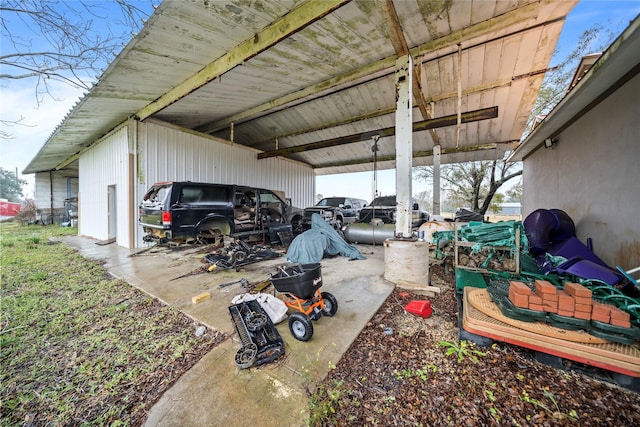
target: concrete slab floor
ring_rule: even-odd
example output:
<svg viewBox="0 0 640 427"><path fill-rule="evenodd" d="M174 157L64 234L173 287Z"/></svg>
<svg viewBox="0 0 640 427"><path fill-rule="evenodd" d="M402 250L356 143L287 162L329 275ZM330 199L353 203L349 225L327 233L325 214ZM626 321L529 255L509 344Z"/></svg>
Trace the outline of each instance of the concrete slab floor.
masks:
<svg viewBox="0 0 640 427"><path fill-rule="evenodd" d="M228 311L233 296L244 293L240 283L220 288L219 284L246 278L251 283L267 280L287 260L283 257L246 266L237 271L233 270L209 272L178 278L203 266L201 246L187 249L134 251L113 245L97 246L97 240L76 236L63 238L65 243L77 249L85 257L102 261L108 271L146 293L180 310L197 321L215 330L227 333L231 338L216 347L171 387L150 411L146 426L256 425L265 426L307 426L308 413L305 385L308 381L321 379L340 358L396 286L384 279L384 248L380 246L358 245L359 250L368 259L351 261L344 257L326 258L322 260L323 289L336 297L339 309L334 317L322 317L313 323L314 333L310 342L300 342L292 337L286 320L278 324L277 328L285 343L285 356L277 361L242 371L235 366L234 355L241 345ZM192 303L192 297L208 291L212 297L196 304ZM273 294L273 286L264 291Z"/></svg>

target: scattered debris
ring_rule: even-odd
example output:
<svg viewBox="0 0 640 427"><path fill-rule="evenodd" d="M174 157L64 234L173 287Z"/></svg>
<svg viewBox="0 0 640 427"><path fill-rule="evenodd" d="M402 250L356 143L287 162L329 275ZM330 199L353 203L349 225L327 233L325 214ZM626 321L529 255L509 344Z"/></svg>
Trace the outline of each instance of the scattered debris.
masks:
<svg viewBox="0 0 640 427"><path fill-rule="evenodd" d="M251 246L243 241L231 242L227 247L223 248L217 253L208 254L204 257L205 261L211 264L210 271L220 268L224 270L233 269L237 271L240 267L259 262L274 259L282 256L281 254L264 247L257 245Z"/></svg>
<svg viewBox="0 0 640 427"><path fill-rule="evenodd" d="M211 296L212 295L208 292L205 292L198 295L192 297L192 302L193 304L197 304L210 298Z"/></svg>

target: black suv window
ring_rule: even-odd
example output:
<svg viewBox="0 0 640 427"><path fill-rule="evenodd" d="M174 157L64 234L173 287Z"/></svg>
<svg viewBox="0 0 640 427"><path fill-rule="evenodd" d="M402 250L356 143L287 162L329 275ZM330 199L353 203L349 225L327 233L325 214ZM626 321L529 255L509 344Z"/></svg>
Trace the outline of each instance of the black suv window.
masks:
<svg viewBox="0 0 640 427"><path fill-rule="evenodd" d="M184 186L182 188L179 200L180 203L192 203L200 201L202 196L202 187L192 187Z"/></svg>
<svg viewBox="0 0 640 427"><path fill-rule="evenodd" d="M213 186L204 187L196 186L184 186L182 188L179 200L182 203L215 204L225 202L228 198L228 191L226 188Z"/></svg>

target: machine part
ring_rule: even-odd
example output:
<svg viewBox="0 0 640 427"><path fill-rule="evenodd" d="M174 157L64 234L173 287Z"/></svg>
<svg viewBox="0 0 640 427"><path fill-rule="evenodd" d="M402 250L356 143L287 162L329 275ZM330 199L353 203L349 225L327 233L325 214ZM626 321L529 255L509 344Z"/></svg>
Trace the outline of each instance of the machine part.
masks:
<svg viewBox="0 0 640 427"><path fill-rule="evenodd" d="M313 325L310 320L306 315L302 313L297 312L290 315L288 323L289 324L289 328L292 334L297 340L305 342L310 340L313 335Z"/></svg>
<svg viewBox="0 0 640 427"><path fill-rule="evenodd" d="M241 369L245 369L254 365L259 365L273 361L285 354L284 342L274 325L260 304L257 300L249 300L229 307L229 311L236 330L242 343L242 347L235 356L236 365ZM252 346L255 346L255 356L250 364L251 360Z"/></svg>
<svg viewBox="0 0 640 427"><path fill-rule="evenodd" d="M267 322L267 316L261 313L254 313L252 312L247 315L245 319L245 323L249 331L254 332L264 327Z"/></svg>
<svg viewBox="0 0 640 427"><path fill-rule="evenodd" d="M366 223L358 223L360 222L349 224L344 230L344 236L347 241L352 243L367 244L382 244L387 239L391 239L395 238L395 224L385 224L380 221L373 220L373 221Z"/></svg>
<svg viewBox="0 0 640 427"><path fill-rule="evenodd" d="M250 367L255 363L257 352L257 345L251 343L246 346L241 347L237 352L235 356L235 363L238 368L242 369L246 369Z"/></svg>
<svg viewBox="0 0 640 427"><path fill-rule="evenodd" d="M331 293L327 292L323 292L321 293L324 303L324 307L322 313L324 316L331 317L335 315L338 309L338 304L336 299Z"/></svg>
<svg viewBox="0 0 640 427"><path fill-rule="evenodd" d="M204 259L218 269L226 270L235 268L237 270L243 266L280 257L282 255L269 249L257 245L251 246L243 241L237 241L229 244L228 247L224 248L217 253L213 253L205 255Z"/></svg>

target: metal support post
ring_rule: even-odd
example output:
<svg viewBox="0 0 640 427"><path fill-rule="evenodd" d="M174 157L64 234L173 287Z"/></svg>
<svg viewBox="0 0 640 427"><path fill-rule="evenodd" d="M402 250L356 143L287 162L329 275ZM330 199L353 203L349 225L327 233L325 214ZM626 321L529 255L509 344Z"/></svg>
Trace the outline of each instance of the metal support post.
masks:
<svg viewBox="0 0 640 427"><path fill-rule="evenodd" d="M407 55L396 60L396 113L395 117L396 139L396 199L397 203L396 212L396 222L395 233L397 237L411 237L412 211L411 195L412 175L412 136L413 132L412 107L412 74L413 66L411 57Z"/></svg>

